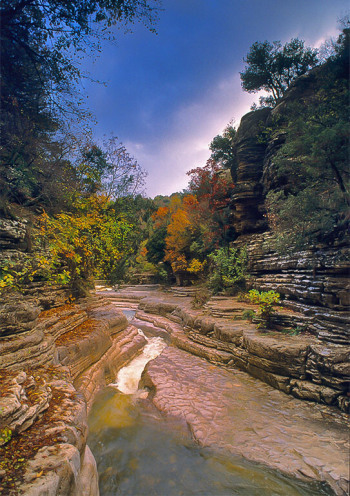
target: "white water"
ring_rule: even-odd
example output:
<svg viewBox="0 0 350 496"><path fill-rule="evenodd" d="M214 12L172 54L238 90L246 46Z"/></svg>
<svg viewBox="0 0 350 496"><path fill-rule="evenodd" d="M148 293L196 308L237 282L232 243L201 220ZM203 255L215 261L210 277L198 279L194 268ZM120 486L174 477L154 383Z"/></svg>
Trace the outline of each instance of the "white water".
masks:
<svg viewBox="0 0 350 496"><path fill-rule="evenodd" d="M110 385L117 387L119 391L125 394L131 394L136 393L142 373L147 363L159 355L167 345L163 339L159 337L148 338L143 334L141 330L138 330L139 334L143 336L148 341L141 354L130 362L127 366L123 367L118 373L116 382Z"/></svg>

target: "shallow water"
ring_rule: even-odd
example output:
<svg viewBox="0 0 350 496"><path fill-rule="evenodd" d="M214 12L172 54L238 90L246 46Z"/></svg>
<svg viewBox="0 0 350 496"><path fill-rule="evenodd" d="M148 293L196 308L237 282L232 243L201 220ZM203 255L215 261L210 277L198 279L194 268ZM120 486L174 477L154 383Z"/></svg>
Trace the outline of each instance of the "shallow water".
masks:
<svg viewBox="0 0 350 496"><path fill-rule="evenodd" d="M218 496L317 496L334 494L318 483L305 483L286 476L278 472L247 461L240 457L227 456L223 453L201 448L193 442L186 426L171 419L163 419L148 400L139 400L134 396L120 393L113 388L106 388L96 399L89 417L90 432L88 442L96 459L100 480L100 496Z"/></svg>
<svg viewBox="0 0 350 496"><path fill-rule="evenodd" d="M320 483L305 483L287 476L279 472L248 461L239 456L234 457L223 452L200 448L192 439L188 426L177 419L162 416L149 400L145 399L147 392L138 390L138 384L143 370L147 362L159 355L166 346L166 342L160 337L147 337L139 330L148 341L141 354L120 370L115 382L97 396L89 417L89 434L88 443L95 457L98 467L100 491L101 496L274 496L330 496L334 493ZM131 322L136 311L123 309L123 312Z"/></svg>

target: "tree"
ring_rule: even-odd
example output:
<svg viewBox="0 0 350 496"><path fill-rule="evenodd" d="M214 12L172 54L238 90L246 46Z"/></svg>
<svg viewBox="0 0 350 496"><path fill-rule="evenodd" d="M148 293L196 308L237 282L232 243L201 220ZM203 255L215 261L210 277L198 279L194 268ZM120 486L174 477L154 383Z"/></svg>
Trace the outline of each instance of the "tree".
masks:
<svg viewBox="0 0 350 496"><path fill-rule="evenodd" d="M106 196L92 195L86 199L81 199L76 201L74 214L64 212L51 217L44 213L39 219L39 240L43 248L43 259L48 269L49 277L69 285L74 293L80 297L88 286L92 287L92 278L108 278L125 256L133 253L129 240L129 236L134 226L126 221L122 216L116 220L113 205Z"/></svg>
<svg viewBox="0 0 350 496"><path fill-rule="evenodd" d="M104 38L113 39L111 28L116 24L128 24L138 21L144 22L152 31L157 14L157 0L91 0L87 1L37 0L3 0L0 10L1 22L0 68L1 76L1 109L0 128L1 140L0 163L0 186L2 197L24 204L43 197L42 182L47 183L45 169L55 164L57 168L56 179L60 176L59 167L65 168L67 162L64 149L72 122L79 124L90 115L82 105L77 84L84 75L80 69L80 59L87 53L98 54L100 42Z"/></svg>
<svg viewBox="0 0 350 496"><path fill-rule="evenodd" d="M211 251L215 247L225 244L230 240L233 233L230 227L230 211L231 195L234 187L231 177L228 177L229 172L222 169L219 164L212 159L209 159L204 167L200 167L190 170L187 174L191 177L188 188L190 193L196 196L197 200L197 205L192 215L197 215L198 218L197 223L200 227L200 235L197 240L197 244L201 245L203 253Z"/></svg>
<svg viewBox="0 0 350 496"><path fill-rule="evenodd" d="M222 135L218 135L214 137L209 147L211 151L211 159L215 161L221 167L225 169L235 169L236 162L236 158L233 150L233 146L234 140L236 134L236 130L230 123L225 129Z"/></svg>
<svg viewBox="0 0 350 496"><path fill-rule="evenodd" d="M313 241L327 238L331 239L335 231L344 229L350 214L349 139L350 134L349 115L349 105L350 97L348 81L349 55L349 29L339 37L335 52L326 63L321 66L313 83L313 91L297 101L291 100L287 106L288 123L284 131L285 141L274 158L277 181L281 187L276 191L270 191L267 197L268 216L270 225L279 237L281 248L287 248L296 244L302 246Z"/></svg>
<svg viewBox="0 0 350 496"><path fill-rule="evenodd" d="M142 192L141 188L144 184L144 179L147 174L133 157L128 152L125 146L119 141L117 137L111 137L100 146L90 141L80 146L75 161L77 173L81 183L82 188L86 194L92 194L98 191L103 192L109 199L114 200L123 196L128 196L132 197Z"/></svg>
<svg viewBox="0 0 350 496"><path fill-rule="evenodd" d="M268 97L260 99L260 103L264 106L275 106L276 104L295 79L308 71L317 64L317 50L308 47L304 47L304 41L294 38L283 46L279 40L272 43L267 41L261 42L256 42L252 45L248 54L244 60L248 65L243 72L240 73L242 86L244 90L250 93L255 93L261 90L264 90L272 94Z"/></svg>

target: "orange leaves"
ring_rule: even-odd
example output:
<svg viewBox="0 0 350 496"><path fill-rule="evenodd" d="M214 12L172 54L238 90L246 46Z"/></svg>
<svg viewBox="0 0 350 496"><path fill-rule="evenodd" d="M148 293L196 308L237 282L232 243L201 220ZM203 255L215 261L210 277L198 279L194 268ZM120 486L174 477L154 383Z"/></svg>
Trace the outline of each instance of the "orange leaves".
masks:
<svg viewBox="0 0 350 496"><path fill-rule="evenodd" d="M167 223L169 221L170 217L170 211L168 207L159 207L157 211L151 217L154 223L154 226L156 229L161 227Z"/></svg>

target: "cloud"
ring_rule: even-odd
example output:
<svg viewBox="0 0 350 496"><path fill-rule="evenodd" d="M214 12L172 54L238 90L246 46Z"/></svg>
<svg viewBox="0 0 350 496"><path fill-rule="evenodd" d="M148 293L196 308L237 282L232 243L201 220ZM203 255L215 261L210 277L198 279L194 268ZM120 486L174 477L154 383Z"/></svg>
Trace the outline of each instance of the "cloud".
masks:
<svg viewBox="0 0 350 496"><path fill-rule="evenodd" d="M166 135L160 140L154 139L147 143L129 141L125 142L126 147L135 157L143 168L148 171L147 186L147 194L152 197L159 194L167 195L185 188L188 182L186 172L195 167L204 166L210 155L209 144L216 135L221 133L233 118L238 126L240 117L249 110L250 106L254 100L254 96L242 92L240 85L239 75L235 74L227 78L219 80L210 89L194 101L187 104L183 104L172 114Z"/></svg>

